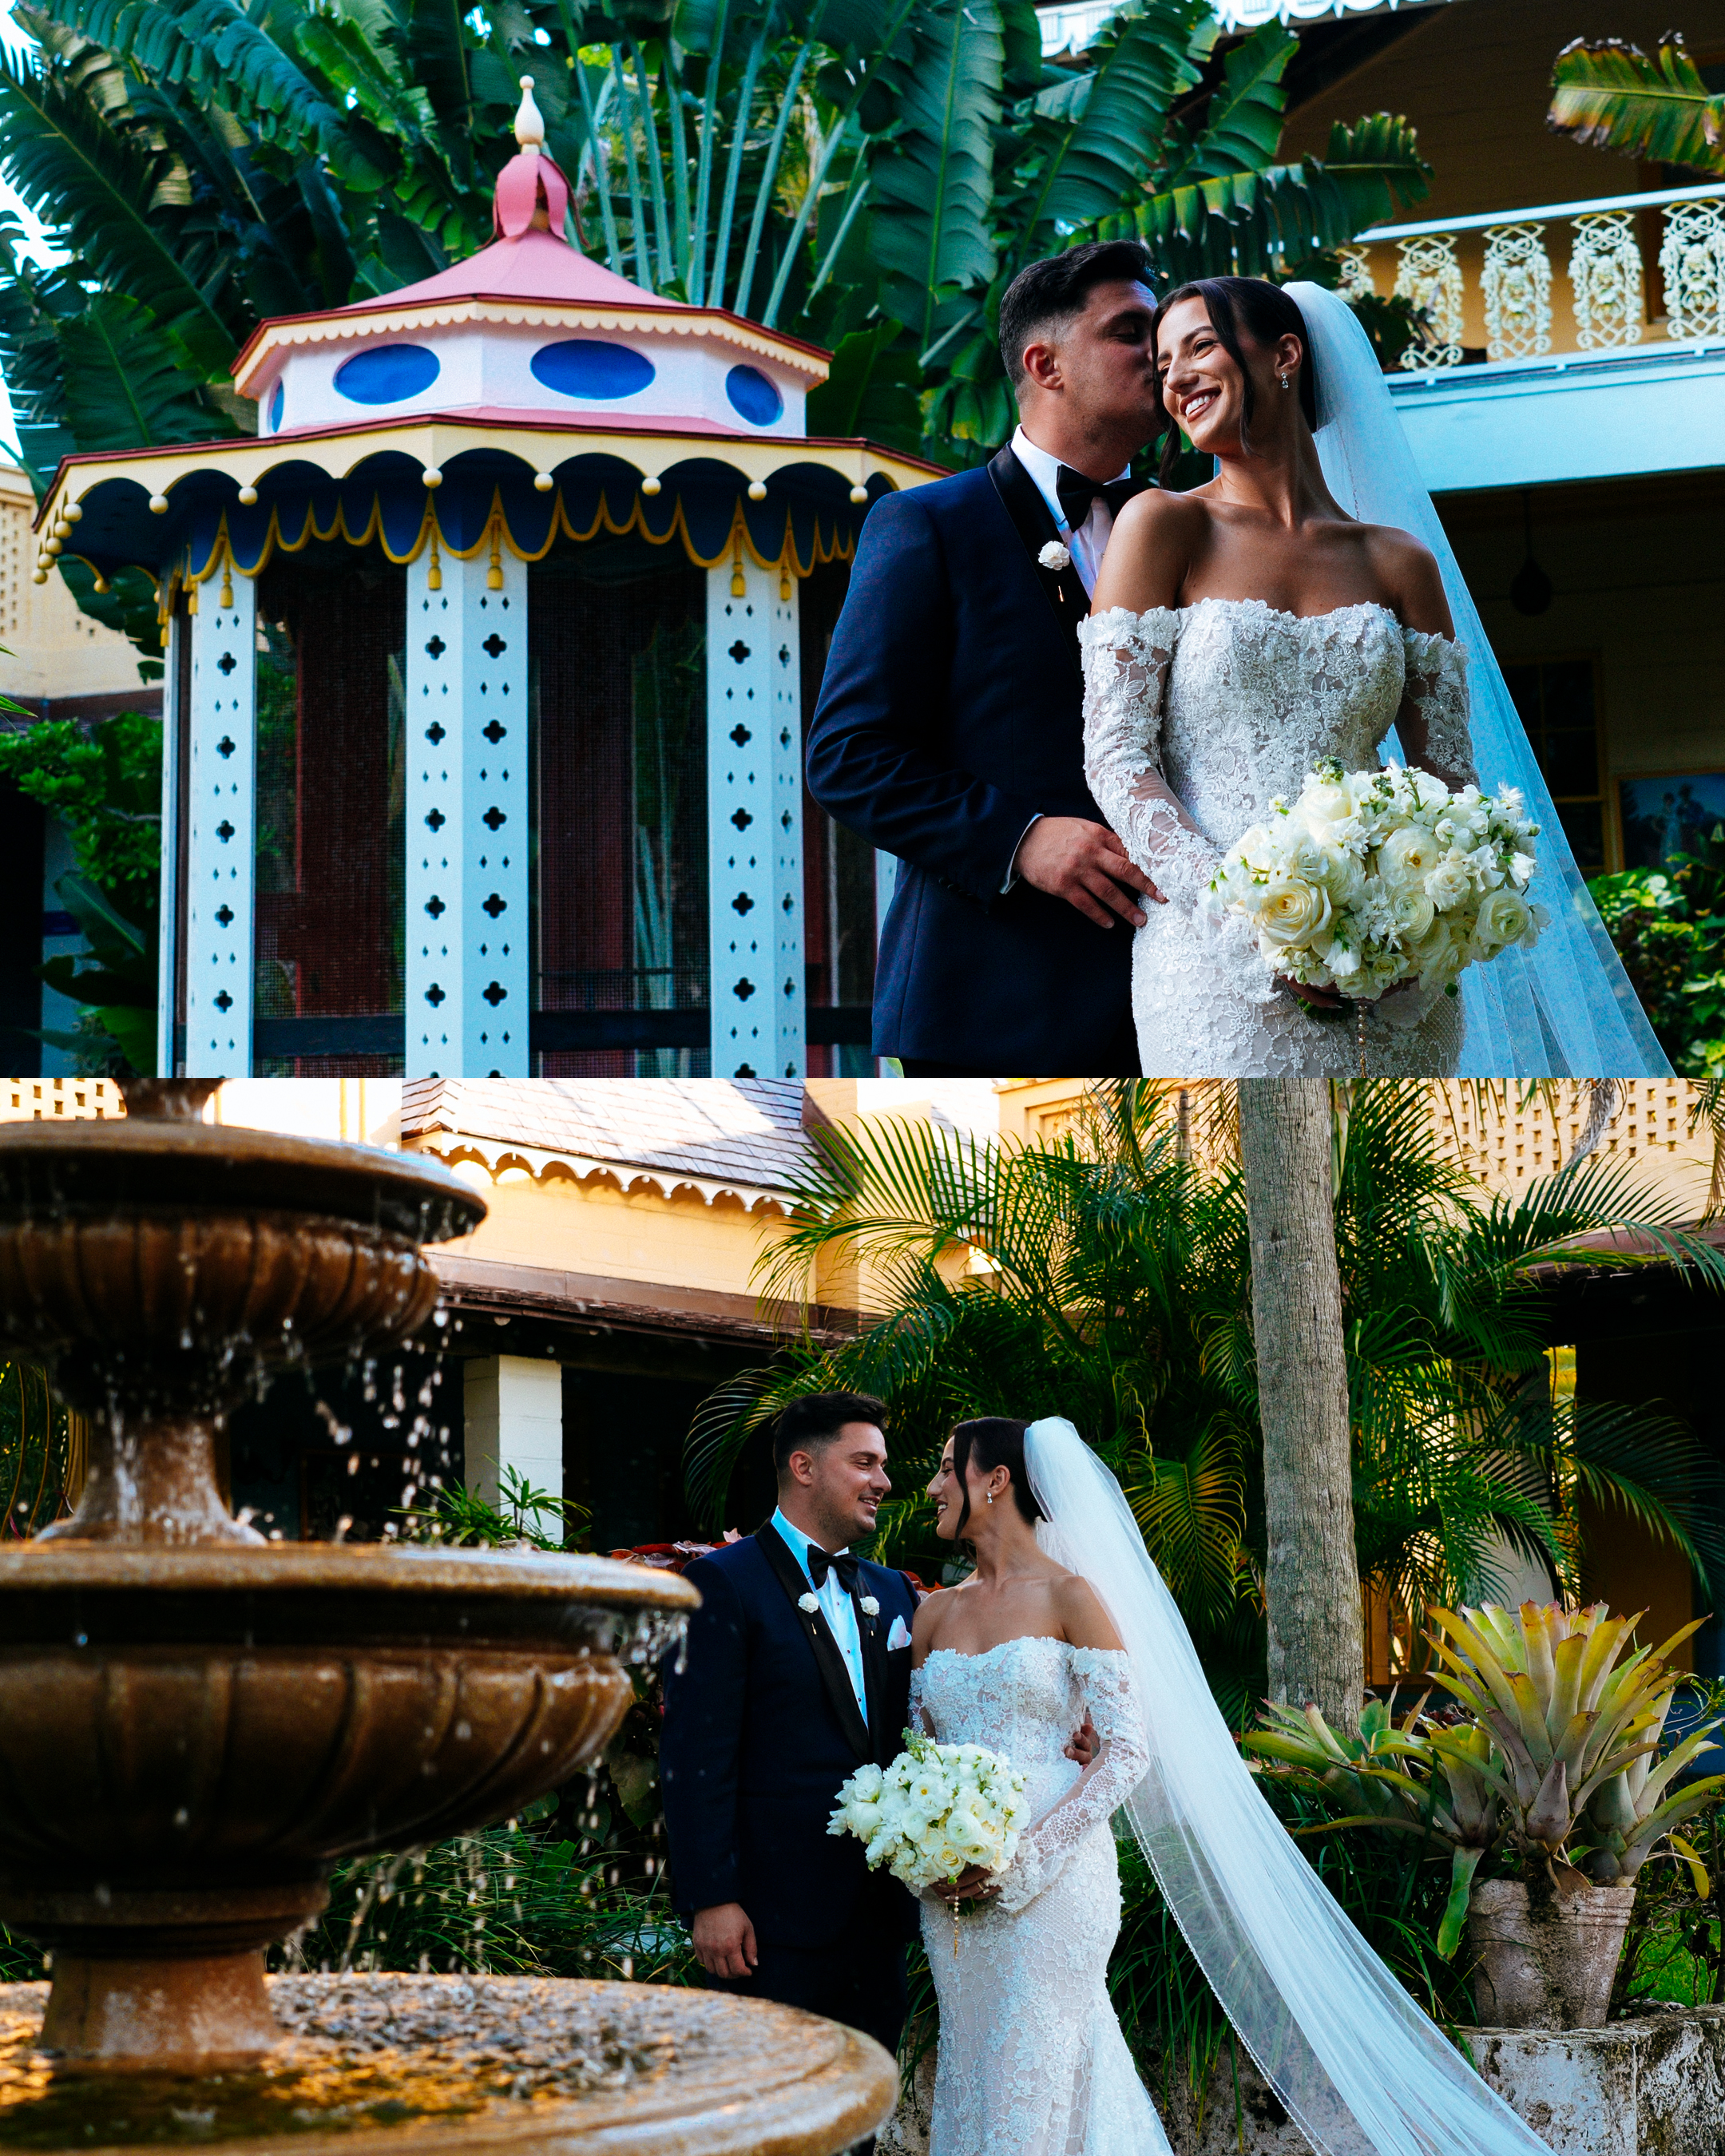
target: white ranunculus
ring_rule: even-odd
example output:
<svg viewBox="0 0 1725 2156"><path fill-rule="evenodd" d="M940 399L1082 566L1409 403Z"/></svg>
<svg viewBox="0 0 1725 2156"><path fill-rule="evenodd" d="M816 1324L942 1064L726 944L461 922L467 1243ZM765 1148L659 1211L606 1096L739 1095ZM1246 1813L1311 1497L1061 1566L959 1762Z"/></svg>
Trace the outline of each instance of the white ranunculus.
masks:
<svg viewBox="0 0 1725 2156"><path fill-rule="evenodd" d="M1436 911L1433 901L1425 890L1411 886L1397 893L1392 908L1392 916L1398 934L1416 943L1432 926Z"/></svg>
<svg viewBox="0 0 1725 2156"><path fill-rule="evenodd" d="M1329 927L1332 906L1327 890L1286 874L1272 877L1258 895L1255 916L1260 933L1276 945L1285 946L1307 941Z"/></svg>
<svg viewBox="0 0 1725 2156"><path fill-rule="evenodd" d="M1393 889L1420 885L1437 865L1442 850L1434 834L1417 824L1404 824L1392 831L1378 851L1377 866L1378 876Z"/></svg>
<svg viewBox="0 0 1725 2156"><path fill-rule="evenodd" d="M1512 944L1519 943L1532 925L1532 909L1520 895L1506 886L1486 894L1481 901L1474 925L1473 947L1476 956L1488 958Z"/></svg>

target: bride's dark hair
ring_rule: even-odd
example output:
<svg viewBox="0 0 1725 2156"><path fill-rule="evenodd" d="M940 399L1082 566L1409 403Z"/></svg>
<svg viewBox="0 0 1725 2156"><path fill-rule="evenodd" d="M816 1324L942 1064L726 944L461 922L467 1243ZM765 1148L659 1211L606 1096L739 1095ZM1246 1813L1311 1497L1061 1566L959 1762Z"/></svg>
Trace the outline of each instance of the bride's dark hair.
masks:
<svg viewBox="0 0 1725 2156"><path fill-rule="evenodd" d="M972 1461L984 1476L1004 1465L1011 1475L1011 1487L1019 1513L1030 1524L1045 1517L1031 1490L1024 1452L1028 1421L1007 1417L984 1417L956 1424L952 1432L954 1469L964 1494L954 1539L962 1537L971 1512L967 1474Z"/></svg>
<svg viewBox="0 0 1725 2156"><path fill-rule="evenodd" d="M1202 300L1219 342L1241 371L1243 380L1241 449L1250 454L1249 429L1254 410L1254 386L1240 347L1240 333L1242 326L1257 345L1273 346L1285 334L1299 337L1304 356L1298 378L1298 395L1302 413L1314 433L1317 428L1317 369L1310 337L1299 308L1282 288L1261 279L1230 276L1197 280L1173 289L1158 304L1152 321L1153 365L1156 357L1158 328L1171 307L1194 297ZM1158 478L1163 486L1168 485L1180 451L1181 429L1163 402L1159 380L1157 401L1163 415L1163 447Z"/></svg>

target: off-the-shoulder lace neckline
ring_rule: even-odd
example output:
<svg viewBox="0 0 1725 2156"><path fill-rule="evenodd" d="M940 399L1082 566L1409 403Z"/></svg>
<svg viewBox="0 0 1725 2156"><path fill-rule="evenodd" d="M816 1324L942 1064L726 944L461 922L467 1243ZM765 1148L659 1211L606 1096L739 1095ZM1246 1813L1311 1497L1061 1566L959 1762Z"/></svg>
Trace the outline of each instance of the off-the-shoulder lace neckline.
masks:
<svg viewBox="0 0 1725 2156"><path fill-rule="evenodd" d="M1042 1643L1065 1649L1074 1654L1094 1654L1126 1660L1126 1650L1085 1648L1054 1635L1026 1635L1016 1636L989 1648L971 1653L947 1648L931 1649L918 1668L924 1668L938 1656L968 1661L987 1659L1007 1648L1026 1644Z"/></svg>
<svg viewBox="0 0 1725 2156"><path fill-rule="evenodd" d="M1178 617L1193 613L1204 608L1255 609L1273 618L1299 624L1327 622L1353 613L1369 611L1381 613L1405 634L1425 637L1440 643L1453 644L1459 640L1444 637L1441 632L1424 632L1405 628L1390 608L1380 602L1358 602L1309 616L1298 615L1254 598L1235 598L1206 596L1188 605L1171 608L1155 607L1137 611L1122 607L1110 608L1088 618L1100 621L1116 613L1137 619L1159 613L1171 613Z"/></svg>

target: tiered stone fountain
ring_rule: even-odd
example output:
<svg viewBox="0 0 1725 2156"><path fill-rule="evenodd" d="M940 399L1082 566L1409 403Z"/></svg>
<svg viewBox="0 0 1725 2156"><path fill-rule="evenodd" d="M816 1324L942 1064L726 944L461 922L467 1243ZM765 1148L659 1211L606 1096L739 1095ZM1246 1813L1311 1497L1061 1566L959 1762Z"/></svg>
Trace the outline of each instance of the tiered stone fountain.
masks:
<svg viewBox="0 0 1725 2156"><path fill-rule="evenodd" d="M209 1086L136 1087L125 1121L0 1128L0 1350L48 1363L59 1394L90 1419L89 1479L75 1516L0 1553L0 1922L50 1952L52 1984L0 1986L0 2147L90 2150L182 2140L422 2156L485 2148L828 2155L872 2129L892 2102L892 2063L866 2038L809 2016L718 1994L629 1984L421 1975L265 1979L264 1950L319 1912L337 1858L424 1844L503 1818L598 1757L630 1700L629 1666L665 1650L697 1598L678 1578L589 1557L267 1543L231 1516L217 1485L219 1419L270 1365L378 1352L425 1322L437 1292L420 1245L467 1231L485 1207L441 1168L407 1156L203 1124L197 1113Z"/></svg>

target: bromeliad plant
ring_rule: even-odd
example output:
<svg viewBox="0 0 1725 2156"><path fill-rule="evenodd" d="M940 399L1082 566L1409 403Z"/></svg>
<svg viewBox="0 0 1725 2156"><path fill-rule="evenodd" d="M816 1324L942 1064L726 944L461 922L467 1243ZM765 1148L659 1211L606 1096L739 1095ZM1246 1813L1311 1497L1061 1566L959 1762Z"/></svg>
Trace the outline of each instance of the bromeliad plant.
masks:
<svg viewBox="0 0 1725 2156"><path fill-rule="evenodd" d="M1244 1749L1256 1760L1275 1763L1266 1770L1301 1783L1343 1806L1342 1815L1294 1830L1296 1839L1364 1826L1414 1835L1430 1844L1434 1857L1450 1852L1450 1889L1436 1938L1438 1952L1451 1960L1461 1941L1473 1881L1482 1860L1503 1840L1505 1814L1486 1775L1490 1738L1478 1727L1445 1733L1452 1739L1440 1750L1421 1699L1398 1723L1391 1702L1370 1700L1363 1709L1358 1738L1332 1729L1315 1704L1301 1708L1271 1705L1260 1717L1265 1727L1244 1738Z"/></svg>
<svg viewBox="0 0 1725 2156"><path fill-rule="evenodd" d="M1524 1603L1517 1613L1496 1607L1430 1613L1439 1630L1427 1635L1450 1690L1491 1737L1491 1754L1480 1769L1507 1812L1509 1838L1527 1860L1543 1861L1558 1884L1579 1885L1577 1872L1601 1886L1633 1879L1659 1843L1725 1787L1725 1775L1710 1776L1666 1797L1666 1788L1710 1743L1713 1722L1692 1733L1657 1761L1661 1739L1681 1673L1666 1659L1704 1620L1686 1625L1656 1649L1638 1648L1620 1661L1640 1618L1612 1618L1603 1604L1578 1611ZM1457 1741L1450 1732L1434 1730L1430 1741L1440 1756L1453 1756ZM1677 1854L1698 1870L1693 1851L1673 1838Z"/></svg>

